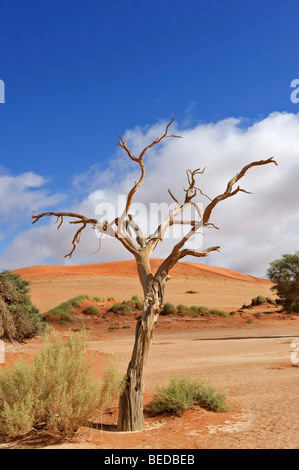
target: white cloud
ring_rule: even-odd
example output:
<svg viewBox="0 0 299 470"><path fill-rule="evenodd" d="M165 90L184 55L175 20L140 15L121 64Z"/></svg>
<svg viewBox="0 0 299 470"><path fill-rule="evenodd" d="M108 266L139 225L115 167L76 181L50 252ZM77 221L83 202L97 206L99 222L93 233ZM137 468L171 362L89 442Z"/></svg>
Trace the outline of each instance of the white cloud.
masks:
<svg viewBox="0 0 299 470"><path fill-rule="evenodd" d="M0 212L1 222L8 222L14 226L18 225L25 220L30 221L32 209L38 210L47 206L51 208L51 205L56 204L63 199L63 196L59 194L49 195L49 191L43 188L46 182L45 178L32 172L28 172L15 176L9 174L6 169L0 166Z"/></svg>
<svg viewBox="0 0 299 470"><path fill-rule="evenodd" d="M204 175L198 177L198 186L211 197L223 192L229 179L247 163L275 156L279 166L269 165L252 168L240 182L241 187L255 194L251 195L242 193L219 204L215 210L211 219L221 230L205 229L204 247L220 244L222 253L214 253L201 261L237 270L254 275L264 276L268 263L285 252L292 252L298 249L299 215L299 186L297 181L299 172L299 114L274 112L264 119L248 125L246 120L230 118L216 123L200 124L187 129L174 123L171 132L181 135L184 139L165 139L163 143L149 151L145 158L147 176L144 185L137 195L136 202L171 202L168 192L169 187L181 201L184 196L183 189L186 185L185 169L206 168ZM35 226L17 236L0 259L0 265L7 263L8 267L24 265L40 264L50 260L57 265L65 262L62 256L70 250L73 226L62 226L58 234L53 223ZM122 149L118 149L109 166L101 173L100 167L94 167L85 174L75 178L74 184L89 182L90 192L79 206L75 206L71 209L94 216L96 203L105 200L116 201L118 194L126 194L139 174L138 165L130 160ZM81 243L73 256L72 264L88 263L126 259L131 257L116 240L103 240L100 254L94 255L98 242L93 231L82 235ZM128 146L135 154L165 130L165 122L160 122L153 126L128 130L124 136ZM28 206L33 207L35 194L43 184L43 179L28 175L22 179L21 194L28 196ZM159 257L166 256L173 242L165 239L152 256ZM205 204L207 200L198 198ZM188 261L198 261L189 257Z"/></svg>

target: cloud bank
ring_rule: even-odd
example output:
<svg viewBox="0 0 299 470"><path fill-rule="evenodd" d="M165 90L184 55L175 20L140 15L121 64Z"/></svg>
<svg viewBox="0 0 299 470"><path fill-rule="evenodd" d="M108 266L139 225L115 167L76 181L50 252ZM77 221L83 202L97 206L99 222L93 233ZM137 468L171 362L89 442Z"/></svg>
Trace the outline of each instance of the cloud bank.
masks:
<svg viewBox="0 0 299 470"><path fill-rule="evenodd" d="M221 245L221 253L213 253L202 262L237 270L249 274L264 277L269 263L286 252L298 250L299 215L299 114L276 112L259 121L250 124L244 119L229 118L216 123L200 124L187 128L174 123L171 132L181 135L184 139L167 139L146 154L147 177L141 190L137 193L135 201L147 204L155 202L171 202L168 187L182 202L186 185L186 169L206 168L205 173L198 176L198 185L210 198L225 191L228 180L249 162L274 156L279 166L269 165L252 168L240 182L240 186L253 194L239 193L234 197L220 203L214 211L211 220L221 230L205 229L202 248L215 245ZM66 263L77 264L129 259L129 255L116 240L103 240L100 252L95 255L99 241L92 230L85 232L71 262L62 257L70 251L73 227L65 223L58 233L53 220L42 222L19 232L0 254L0 268L13 268L45 263L60 264ZM122 149L118 149L105 168L95 165L83 174L74 176L74 185L79 190L87 180L90 192L83 197L81 203L62 208L94 216L96 205L103 201L116 202L118 194L126 194L139 175L138 165L130 160ZM10 214L21 213L20 206L31 210L41 210L46 206L58 210L62 195L50 195L42 188L45 182L42 176L29 172L19 177L0 176L1 216L8 218ZM130 149L136 154L156 137L164 132L166 122L160 122L152 126L127 130L124 136ZM162 242L154 253L153 257L165 257L174 243L168 238ZM206 205L208 200L198 197L198 201ZM199 261L192 258L184 259L190 261ZM5 232L2 226L0 236Z"/></svg>

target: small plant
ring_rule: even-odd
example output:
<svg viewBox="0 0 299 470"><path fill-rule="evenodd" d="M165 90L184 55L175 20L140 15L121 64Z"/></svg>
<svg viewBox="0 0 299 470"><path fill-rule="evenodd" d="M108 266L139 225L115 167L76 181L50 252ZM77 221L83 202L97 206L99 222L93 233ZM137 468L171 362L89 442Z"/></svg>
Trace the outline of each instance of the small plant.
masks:
<svg viewBox="0 0 299 470"><path fill-rule="evenodd" d="M277 306L276 300L269 297L266 297L266 301L270 304L276 306Z"/></svg>
<svg viewBox="0 0 299 470"><path fill-rule="evenodd" d="M81 307L83 301L88 300L98 302L102 302L104 299L100 297L84 295L78 295L77 297L69 299L68 301L64 302L43 314L42 317L45 321L50 322L57 322L61 321L72 322L73 320L73 310Z"/></svg>
<svg viewBox="0 0 299 470"><path fill-rule="evenodd" d="M230 316L225 312L220 310L214 309L209 309L209 313L213 315L222 316L227 318Z"/></svg>
<svg viewBox="0 0 299 470"><path fill-rule="evenodd" d="M188 290L187 289L186 294L198 294L199 292L195 290Z"/></svg>
<svg viewBox="0 0 299 470"><path fill-rule="evenodd" d="M108 329L108 331L112 332L120 328L115 326L110 326Z"/></svg>
<svg viewBox="0 0 299 470"><path fill-rule="evenodd" d="M225 394L216 392L214 388L209 385L205 385L203 381L184 376L173 377L167 386L163 387L156 387L156 393L153 399L152 410L154 415L165 412L180 414L184 411L195 406L199 406L212 411L221 412L227 412L231 410L225 403L226 398Z"/></svg>
<svg viewBox="0 0 299 470"><path fill-rule="evenodd" d="M133 309L132 305L127 303L122 303L124 304L115 304L111 307L109 311L113 312L114 313L130 313L134 310Z"/></svg>
<svg viewBox="0 0 299 470"><path fill-rule="evenodd" d="M178 313L182 315L190 314L191 313L191 309L188 307L182 304L179 304L176 308Z"/></svg>
<svg viewBox="0 0 299 470"><path fill-rule="evenodd" d="M113 301L116 300L112 297L109 297L108 296L107 301Z"/></svg>
<svg viewBox="0 0 299 470"><path fill-rule="evenodd" d="M99 313L98 307L97 309L95 306L88 306L83 312L84 314L89 315L94 315Z"/></svg>
<svg viewBox="0 0 299 470"><path fill-rule="evenodd" d="M17 360L12 368L7 366L0 371L0 434L9 438L24 434L34 428L44 428L63 437L72 436L77 430L83 424L98 411L103 412L109 405L120 388L121 381L114 364L108 367L104 373L104 379L99 383L94 382L91 359L86 356L86 333L82 332L78 334L72 334L67 342L61 341L55 333L47 338L43 347L36 355L32 364L27 363L24 359Z"/></svg>
<svg viewBox="0 0 299 470"><path fill-rule="evenodd" d="M131 300L136 303L139 302L143 303L143 298L137 295L135 295L131 297Z"/></svg>
<svg viewBox="0 0 299 470"><path fill-rule="evenodd" d="M105 301L105 298L96 296L93 296L92 299L97 302L101 303Z"/></svg>
<svg viewBox="0 0 299 470"><path fill-rule="evenodd" d="M163 309L161 313L161 315L166 315L175 314L177 310L176 309L174 305L170 303L165 303Z"/></svg>
<svg viewBox="0 0 299 470"><path fill-rule="evenodd" d="M257 306L262 305L262 304L267 302L267 299L263 296L260 295L256 297L251 300L251 305L253 306Z"/></svg>
<svg viewBox="0 0 299 470"><path fill-rule="evenodd" d="M131 326L127 324L122 326L123 329L127 329L131 328Z"/></svg>

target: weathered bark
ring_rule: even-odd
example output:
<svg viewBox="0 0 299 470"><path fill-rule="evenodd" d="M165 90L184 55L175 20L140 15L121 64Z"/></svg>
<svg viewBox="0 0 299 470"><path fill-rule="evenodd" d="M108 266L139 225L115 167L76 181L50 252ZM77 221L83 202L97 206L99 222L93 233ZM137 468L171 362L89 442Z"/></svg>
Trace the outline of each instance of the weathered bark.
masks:
<svg viewBox="0 0 299 470"><path fill-rule="evenodd" d="M149 262L147 256L137 259L139 277L143 287L145 296L144 305L141 317L137 322L135 334L135 342L130 362L128 366L126 386L119 400L119 406L118 429L122 431L132 431L144 429L143 403L144 383L145 369L156 323L163 307L164 301L165 282L163 278L159 277L153 277L150 271Z"/></svg>

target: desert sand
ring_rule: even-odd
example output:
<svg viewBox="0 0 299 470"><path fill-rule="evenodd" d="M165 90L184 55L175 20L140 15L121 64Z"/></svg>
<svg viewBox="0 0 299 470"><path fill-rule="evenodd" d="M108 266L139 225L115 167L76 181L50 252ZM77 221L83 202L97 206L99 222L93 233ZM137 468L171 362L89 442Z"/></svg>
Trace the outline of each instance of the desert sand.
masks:
<svg viewBox="0 0 299 470"><path fill-rule="evenodd" d="M198 263L179 263L171 273L172 277L167 286L166 300L175 304L200 305L236 313L228 318L217 317L179 318L175 316L160 317L155 333L146 373L145 408L146 429L133 434L116 432L117 404L104 417L101 425L92 424L88 427L82 427L75 438L68 442L58 442L50 436L32 435L25 439L8 443L0 443L0 447L89 448L116 449L143 448L147 449L260 448L298 448L299 414L298 400L299 368L291 363L291 341L299 337L299 317L292 315L286 316L270 309L257 309L252 313L240 311L240 307L257 295L274 296L269 281L228 270L206 266ZM85 294L107 297L112 296L117 300L125 300L136 294L142 294L133 261L85 266L41 266L16 270L26 279L31 281L32 299L43 312L76 295ZM219 391L225 392L232 411L228 413L215 413L197 408L178 416L163 415L153 418L149 409L155 386L165 383L172 375L183 373L205 380ZM113 356L124 374L126 370L134 342L134 317L106 314L105 320L95 319L85 320L91 329L88 350L95 360L94 371L96 377L100 377L104 367ZM6 362L11 363L21 355L30 360L42 343L42 338L35 338L22 345L15 343L6 347ZM69 326L56 326L62 336L67 336L70 330ZM197 294L187 294L186 290L196 290ZM159 260L153 260L153 267L158 266ZM130 328L123 329L124 324Z"/></svg>

